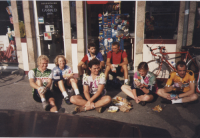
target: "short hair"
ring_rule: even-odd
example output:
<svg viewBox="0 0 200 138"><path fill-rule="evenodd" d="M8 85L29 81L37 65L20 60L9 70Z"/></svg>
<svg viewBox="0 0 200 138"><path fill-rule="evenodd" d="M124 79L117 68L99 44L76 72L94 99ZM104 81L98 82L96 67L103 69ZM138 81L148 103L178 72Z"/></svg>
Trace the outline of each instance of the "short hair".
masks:
<svg viewBox="0 0 200 138"><path fill-rule="evenodd" d="M88 49L92 48L90 47L95 47L96 49L96 47L95 43L89 43L88 45Z"/></svg>
<svg viewBox="0 0 200 138"><path fill-rule="evenodd" d="M87 74L90 75L91 74L91 70L90 72L89 68L92 68L93 65L100 65L100 61L96 58L93 58L93 59L89 61L87 70Z"/></svg>
<svg viewBox="0 0 200 138"><path fill-rule="evenodd" d="M64 55L60 55L56 56L56 58L54 60L55 65L58 66L59 66L58 61L59 58L63 58L65 62L65 64L67 64L67 60Z"/></svg>
<svg viewBox="0 0 200 138"><path fill-rule="evenodd" d="M176 71L178 67L178 66L183 67L185 66L186 68L186 63L183 61L178 61L176 65Z"/></svg>
<svg viewBox="0 0 200 138"><path fill-rule="evenodd" d="M113 41L112 46L117 45L119 48L120 46L119 42L114 42Z"/></svg>
<svg viewBox="0 0 200 138"><path fill-rule="evenodd" d="M43 59L49 62L49 58L45 55L40 55L37 59L37 64L39 67L39 63L40 64L42 59Z"/></svg>
<svg viewBox="0 0 200 138"><path fill-rule="evenodd" d="M148 71L148 64L145 62L140 62L137 69L138 71L142 69L146 71Z"/></svg>

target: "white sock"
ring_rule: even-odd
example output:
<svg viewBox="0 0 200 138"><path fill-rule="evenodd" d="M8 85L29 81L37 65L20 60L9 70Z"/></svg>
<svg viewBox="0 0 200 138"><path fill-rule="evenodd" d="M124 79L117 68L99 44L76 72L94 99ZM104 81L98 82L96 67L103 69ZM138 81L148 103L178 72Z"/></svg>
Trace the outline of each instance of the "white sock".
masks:
<svg viewBox="0 0 200 138"><path fill-rule="evenodd" d="M125 78L124 83L127 83L128 81L128 79L126 79Z"/></svg>
<svg viewBox="0 0 200 138"><path fill-rule="evenodd" d="M41 101L44 102L47 100L45 98L41 98Z"/></svg>
<svg viewBox="0 0 200 138"><path fill-rule="evenodd" d="M68 97L68 95L66 91L62 92L62 93L64 97L64 98Z"/></svg>
<svg viewBox="0 0 200 138"><path fill-rule="evenodd" d="M178 103L182 103L182 98L175 100L171 100L172 102L172 104Z"/></svg>
<svg viewBox="0 0 200 138"><path fill-rule="evenodd" d="M77 89L74 90L76 95L80 94L79 90Z"/></svg>
<svg viewBox="0 0 200 138"><path fill-rule="evenodd" d="M58 113L58 111L55 111L55 113Z"/></svg>

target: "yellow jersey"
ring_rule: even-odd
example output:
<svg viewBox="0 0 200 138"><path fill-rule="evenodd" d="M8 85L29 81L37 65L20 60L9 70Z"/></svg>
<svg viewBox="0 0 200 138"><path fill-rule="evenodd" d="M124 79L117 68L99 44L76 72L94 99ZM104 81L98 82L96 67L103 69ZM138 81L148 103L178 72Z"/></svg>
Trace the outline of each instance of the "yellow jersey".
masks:
<svg viewBox="0 0 200 138"><path fill-rule="evenodd" d="M182 84L183 92L186 92L190 90L189 83L194 83L195 81L194 75L193 71L189 70L188 69L184 78L182 78L180 77L177 72L171 72L168 80L167 81L166 86L168 87L175 83L180 82L182 82L183 86ZM172 89L175 90L176 90L176 88Z"/></svg>

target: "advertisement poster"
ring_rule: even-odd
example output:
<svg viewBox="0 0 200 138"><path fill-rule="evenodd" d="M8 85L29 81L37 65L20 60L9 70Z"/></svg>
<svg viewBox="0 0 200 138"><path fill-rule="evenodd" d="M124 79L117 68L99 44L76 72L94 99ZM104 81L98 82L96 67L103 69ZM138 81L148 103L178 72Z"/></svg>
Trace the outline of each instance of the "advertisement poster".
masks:
<svg viewBox="0 0 200 138"><path fill-rule="evenodd" d="M52 40L52 34L49 32L44 32L44 40Z"/></svg>

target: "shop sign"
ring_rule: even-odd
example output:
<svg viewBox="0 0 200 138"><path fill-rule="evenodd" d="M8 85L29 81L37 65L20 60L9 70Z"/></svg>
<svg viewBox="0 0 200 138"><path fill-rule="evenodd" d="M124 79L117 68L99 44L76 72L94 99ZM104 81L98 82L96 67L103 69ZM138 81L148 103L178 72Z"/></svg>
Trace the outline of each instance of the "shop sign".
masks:
<svg viewBox="0 0 200 138"><path fill-rule="evenodd" d="M46 15L50 15L58 11L57 6L57 2L43 2L45 3L41 3L41 4L43 8L40 10L43 12L48 14Z"/></svg>

